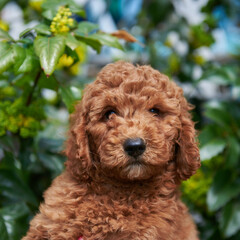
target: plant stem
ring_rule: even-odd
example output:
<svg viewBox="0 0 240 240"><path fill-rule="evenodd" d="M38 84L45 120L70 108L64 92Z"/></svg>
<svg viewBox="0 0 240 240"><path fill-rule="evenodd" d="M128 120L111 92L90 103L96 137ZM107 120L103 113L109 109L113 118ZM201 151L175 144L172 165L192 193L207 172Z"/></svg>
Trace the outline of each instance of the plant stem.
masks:
<svg viewBox="0 0 240 240"><path fill-rule="evenodd" d="M32 89L32 90L29 95L26 103L26 106L29 106L31 103L34 91L37 85L40 78L41 74L42 71L40 70L37 74L35 79L34 82Z"/></svg>

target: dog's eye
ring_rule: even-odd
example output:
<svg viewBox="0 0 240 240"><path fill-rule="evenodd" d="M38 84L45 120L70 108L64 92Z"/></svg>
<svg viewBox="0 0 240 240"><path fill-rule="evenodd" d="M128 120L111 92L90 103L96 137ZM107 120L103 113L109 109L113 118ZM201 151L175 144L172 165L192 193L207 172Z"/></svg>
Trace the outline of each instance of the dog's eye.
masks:
<svg viewBox="0 0 240 240"><path fill-rule="evenodd" d="M149 112L153 113L155 115L159 116L160 114L160 110L156 108L151 108L150 110L149 108Z"/></svg>
<svg viewBox="0 0 240 240"><path fill-rule="evenodd" d="M116 111L112 110L108 110L104 115L106 119L109 119L112 114L116 114Z"/></svg>

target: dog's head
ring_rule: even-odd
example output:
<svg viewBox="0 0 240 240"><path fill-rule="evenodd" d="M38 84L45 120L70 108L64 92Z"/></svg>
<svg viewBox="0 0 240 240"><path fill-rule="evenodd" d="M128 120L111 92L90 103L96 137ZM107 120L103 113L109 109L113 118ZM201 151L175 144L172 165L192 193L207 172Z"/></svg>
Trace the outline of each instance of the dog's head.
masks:
<svg viewBox="0 0 240 240"><path fill-rule="evenodd" d="M138 180L145 180L163 174L170 165L173 170L177 181L186 179L193 175L200 165L199 160L199 153L195 136L194 124L191 119L189 111L191 107L183 96L183 91L175 83L171 81L164 75L148 66L140 66L136 67L129 63L121 62L116 63L107 65L98 75L96 81L87 87L82 101L77 105L76 110L71 119L71 123L70 136L67 142L66 153L68 160L66 163L67 168L76 178L88 178L92 168L104 175L118 179L131 181Z"/></svg>

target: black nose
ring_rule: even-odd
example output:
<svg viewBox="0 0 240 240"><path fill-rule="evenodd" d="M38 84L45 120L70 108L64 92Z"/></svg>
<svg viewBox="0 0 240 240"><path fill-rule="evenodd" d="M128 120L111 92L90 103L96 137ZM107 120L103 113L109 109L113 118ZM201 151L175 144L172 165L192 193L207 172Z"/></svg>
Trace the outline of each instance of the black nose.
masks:
<svg viewBox="0 0 240 240"><path fill-rule="evenodd" d="M123 145L125 152L130 156L137 157L144 153L144 152L146 148L146 146L143 140L144 139L139 138L131 139L130 138L126 140Z"/></svg>

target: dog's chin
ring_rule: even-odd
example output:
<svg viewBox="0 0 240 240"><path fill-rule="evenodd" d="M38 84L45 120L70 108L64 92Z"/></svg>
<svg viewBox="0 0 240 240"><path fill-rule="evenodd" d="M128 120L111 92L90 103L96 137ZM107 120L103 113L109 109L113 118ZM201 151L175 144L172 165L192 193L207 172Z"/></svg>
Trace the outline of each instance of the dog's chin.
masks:
<svg viewBox="0 0 240 240"><path fill-rule="evenodd" d="M146 180L152 178L156 173L153 168L153 167L143 163L136 161L137 162L132 162L127 165L128 166L123 167L119 173L119 177L124 180L133 181L137 181Z"/></svg>
<svg viewBox="0 0 240 240"><path fill-rule="evenodd" d="M162 167L155 165L149 164L146 159L142 158L138 158L136 159L131 157L131 158L126 159L126 157L123 162L119 161L118 164L109 164L104 164L104 161L101 162L101 168L105 175L111 178L116 179L119 181L129 182L130 181L141 181L150 179L160 174L160 170Z"/></svg>

